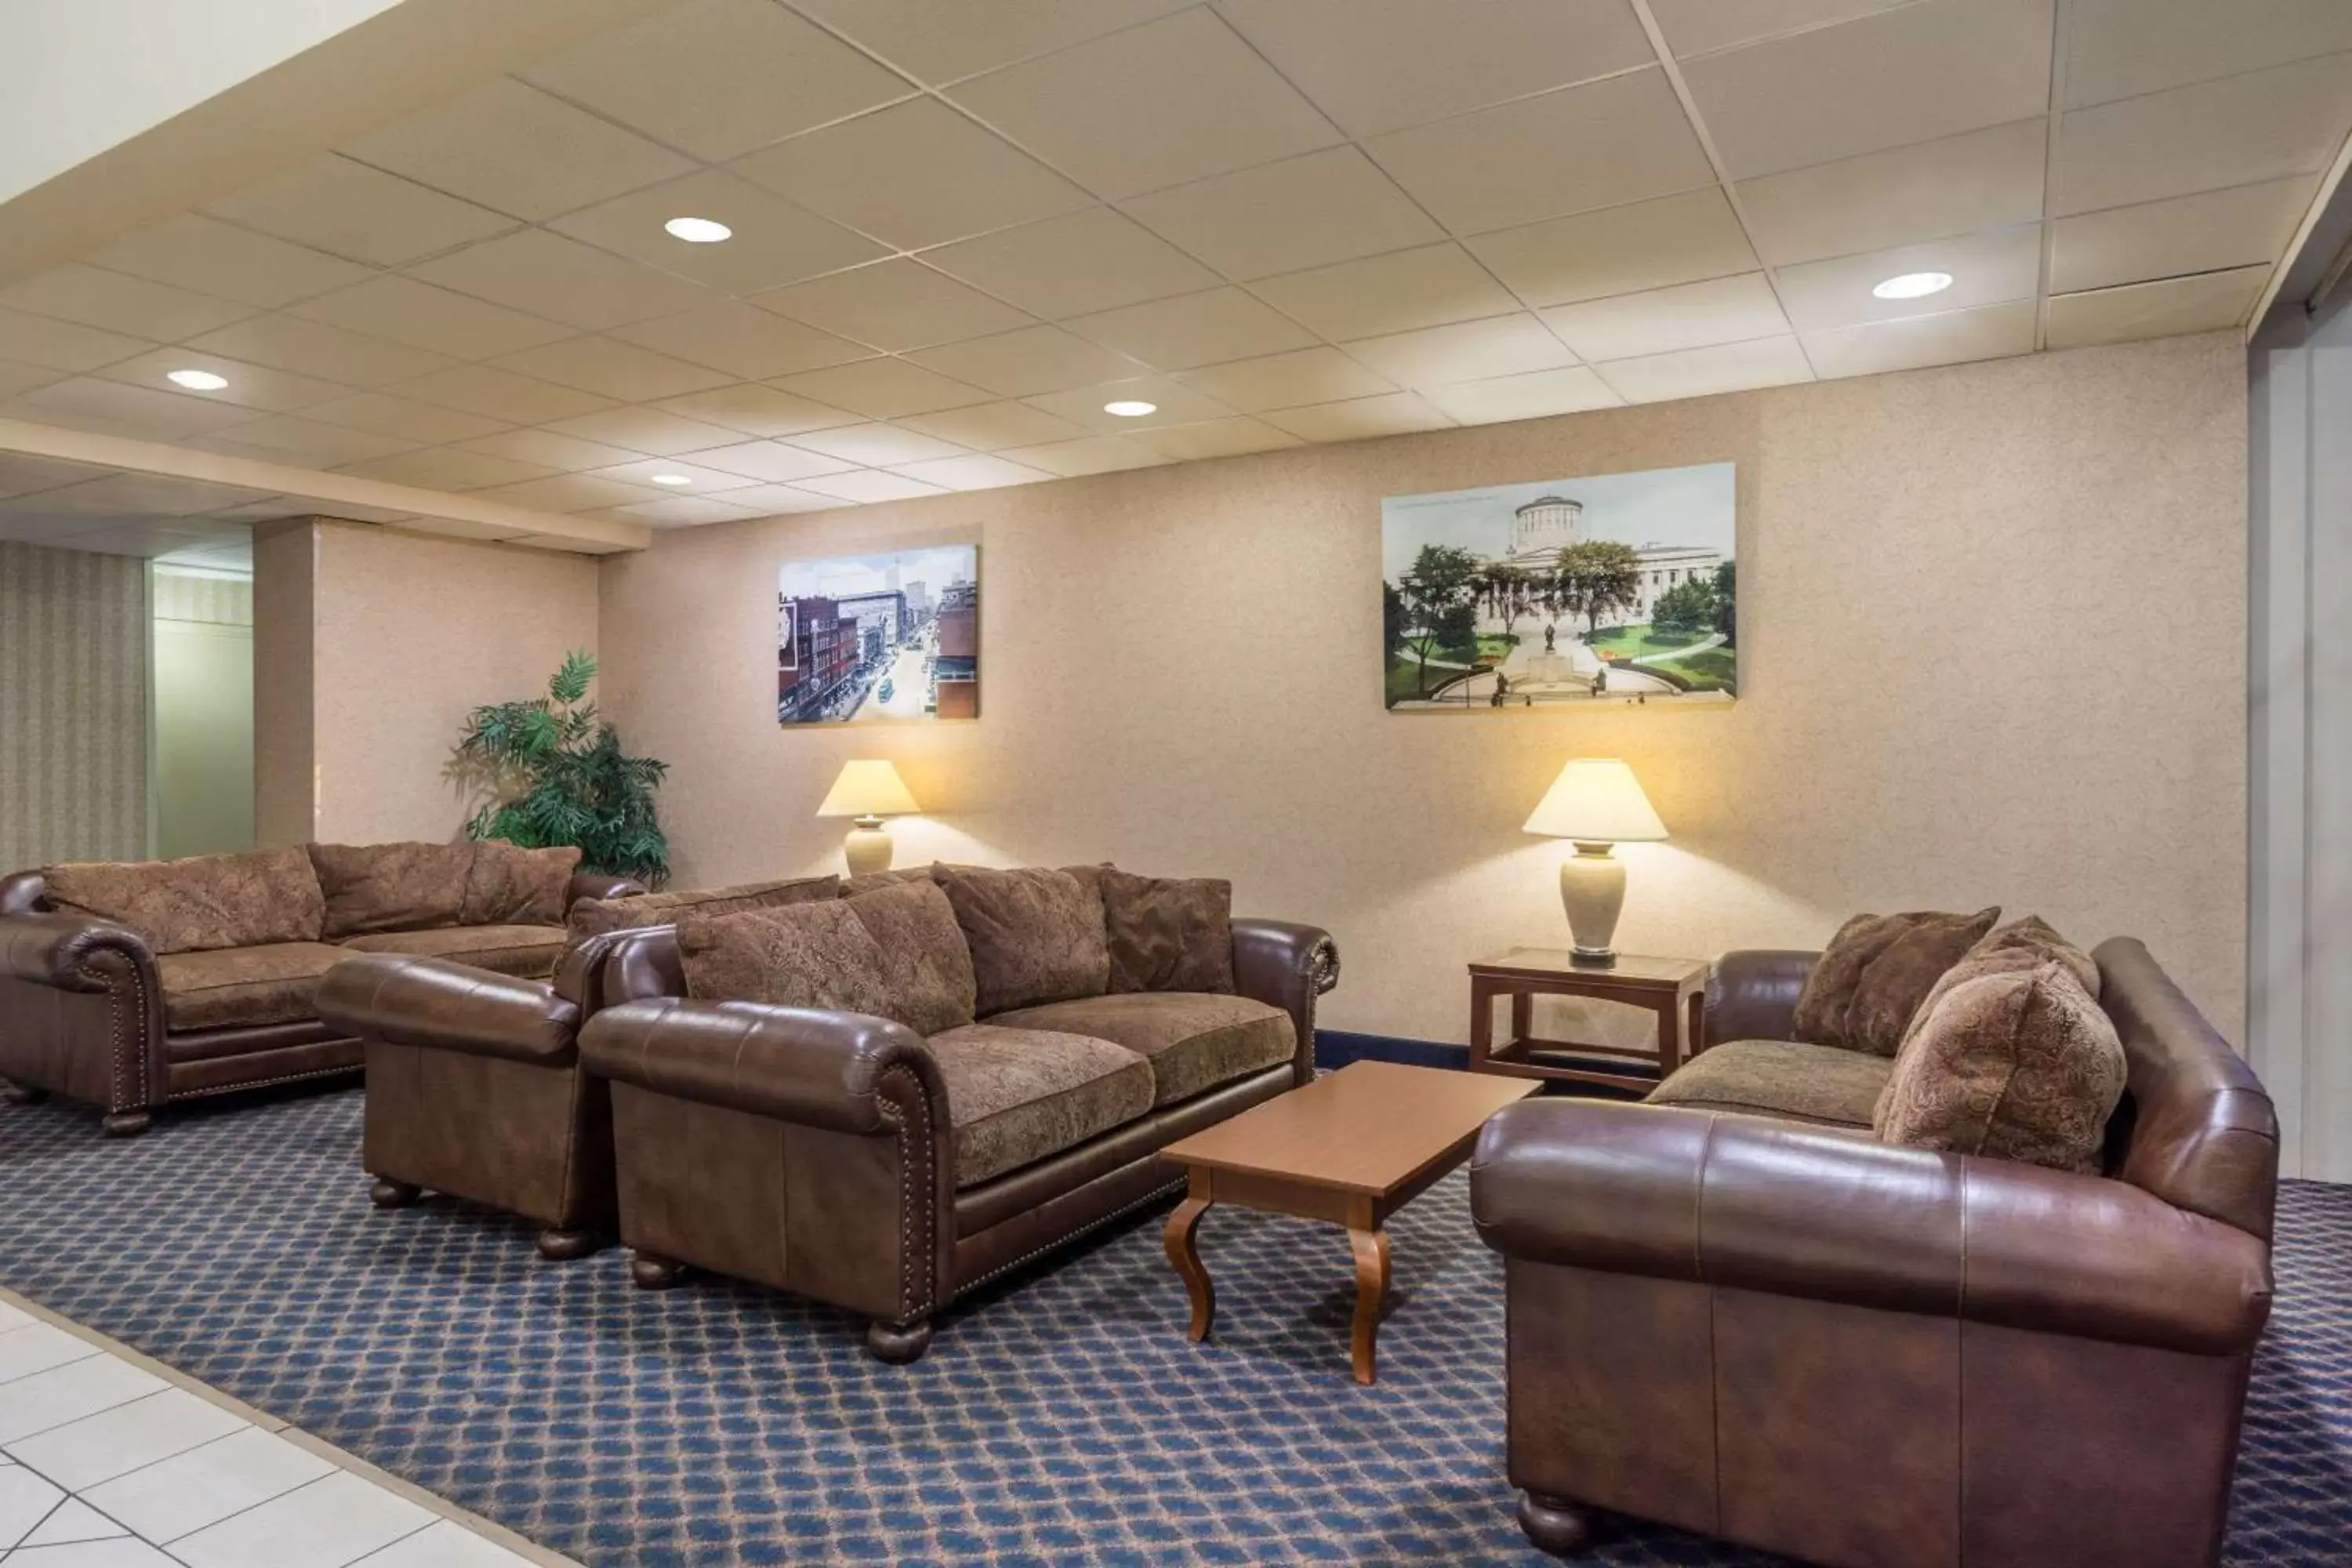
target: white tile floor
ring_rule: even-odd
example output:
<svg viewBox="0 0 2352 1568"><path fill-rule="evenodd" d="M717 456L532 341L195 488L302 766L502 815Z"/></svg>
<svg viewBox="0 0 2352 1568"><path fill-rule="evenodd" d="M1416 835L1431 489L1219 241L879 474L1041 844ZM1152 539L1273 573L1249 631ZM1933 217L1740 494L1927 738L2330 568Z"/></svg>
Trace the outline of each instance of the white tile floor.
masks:
<svg viewBox="0 0 2352 1568"><path fill-rule="evenodd" d="M6 1568L519 1568L570 1563L159 1364L0 1290L0 1563Z"/></svg>

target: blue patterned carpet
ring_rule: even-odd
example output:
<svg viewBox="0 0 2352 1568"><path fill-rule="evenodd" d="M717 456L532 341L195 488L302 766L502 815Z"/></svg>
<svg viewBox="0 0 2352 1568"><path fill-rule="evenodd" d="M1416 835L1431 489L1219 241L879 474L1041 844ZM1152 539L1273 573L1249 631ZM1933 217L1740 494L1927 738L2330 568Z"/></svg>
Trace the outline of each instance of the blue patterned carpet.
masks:
<svg viewBox="0 0 2352 1568"><path fill-rule="evenodd" d="M1185 1296L1161 1254L1156 1213L945 1319L929 1356L908 1369L884 1369L862 1354L860 1323L783 1296L705 1279L667 1295L634 1291L618 1248L570 1266L538 1260L526 1225L436 1200L401 1214L373 1211L358 1164L361 1095L347 1091L174 1114L142 1141L103 1143L85 1113L0 1106L0 1281L547 1545L596 1565L763 1563L1548 1563L1517 1535L1502 1472L1500 1268L1469 1229L1463 1176L1443 1183L1393 1221L1395 1284L1377 1387L1359 1389L1347 1375L1352 1269L1338 1232L1276 1217L1215 1210L1202 1222L1202 1250L1219 1285L1219 1334L1208 1347L1184 1342ZM2283 1198L2280 1307L2257 1373L2227 1560L2232 1565L2352 1564L2352 1188L2291 1184ZM1767 1559L1668 1531L1624 1525L1590 1562L1759 1566Z"/></svg>

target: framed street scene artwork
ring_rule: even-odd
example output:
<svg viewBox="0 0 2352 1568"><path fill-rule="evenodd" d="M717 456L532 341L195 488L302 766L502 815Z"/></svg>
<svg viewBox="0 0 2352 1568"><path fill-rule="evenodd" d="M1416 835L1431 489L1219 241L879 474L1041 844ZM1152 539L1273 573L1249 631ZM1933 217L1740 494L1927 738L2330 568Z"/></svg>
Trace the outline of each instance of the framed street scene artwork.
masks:
<svg viewBox="0 0 2352 1568"><path fill-rule="evenodd" d="M979 716L979 593L976 546L964 545L783 563L780 570L777 715L780 724L912 721Z"/></svg>

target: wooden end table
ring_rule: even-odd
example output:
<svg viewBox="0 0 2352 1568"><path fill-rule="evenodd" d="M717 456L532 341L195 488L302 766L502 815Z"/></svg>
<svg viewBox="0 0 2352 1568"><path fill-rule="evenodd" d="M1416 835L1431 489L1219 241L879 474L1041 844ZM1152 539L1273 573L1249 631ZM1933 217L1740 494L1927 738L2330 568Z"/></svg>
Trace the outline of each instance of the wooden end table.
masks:
<svg viewBox="0 0 2352 1568"><path fill-rule="evenodd" d="M1385 1219L1465 1159L1486 1119L1504 1106L1540 1091L1540 1084L1378 1061L1359 1061L1168 1146L1162 1155L1189 1167L1190 1191L1167 1222L1163 1241L1171 1262L1187 1285L1192 1310L1189 1340L1205 1341L1214 1316L1214 1289L1195 1247L1195 1234L1202 1215L1217 1202L1329 1222L1346 1226L1355 1257L1358 1294L1351 1329L1354 1380L1370 1385L1376 1377L1375 1337L1391 1277Z"/></svg>
<svg viewBox="0 0 2352 1568"><path fill-rule="evenodd" d="M1620 954L1609 968L1577 961L1570 950L1522 947L1469 964L1471 989L1470 1066L1472 1072L1595 1084L1645 1092L1694 1055L1700 1038L1705 984L1712 964L1703 960ZM1546 994L1586 997L1641 1007L1656 1015L1657 1045L1654 1053L1537 1037L1530 1033L1533 997ZM1657 1077L1583 1067L1564 1067L1530 1060L1531 1051L1568 1051L1590 1058L1657 1063ZM1510 997L1511 1037L1499 1046L1494 1040L1494 998Z"/></svg>

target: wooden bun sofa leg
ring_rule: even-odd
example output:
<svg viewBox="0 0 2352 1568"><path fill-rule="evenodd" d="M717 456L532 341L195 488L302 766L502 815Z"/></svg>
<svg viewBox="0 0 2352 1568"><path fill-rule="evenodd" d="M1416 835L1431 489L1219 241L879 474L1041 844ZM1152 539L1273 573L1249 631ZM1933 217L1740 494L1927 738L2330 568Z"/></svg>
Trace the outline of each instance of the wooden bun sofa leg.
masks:
<svg viewBox="0 0 2352 1568"><path fill-rule="evenodd" d="M638 1289L652 1290L670 1289L681 1283L686 1267L679 1262L638 1249L633 1256L630 1267L631 1279Z"/></svg>
<svg viewBox="0 0 2352 1568"><path fill-rule="evenodd" d="M867 1350L876 1359L887 1364L901 1365L909 1363L923 1356L932 1338L932 1325L927 1318L901 1326L877 1321L869 1325L866 1335Z"/></svg>
<svg viewBox="0 0 2352 1568"><path fill-rule="evenodd" d="M1554 1556L1566 1557L1582 1551L1592 1542L1594 1519L1591 1509L1571 1500L1530 1490L1523 1493L1517 1508L1517 1521L1524 1534L1536 1548Z"/></svg>
<svg viewBox="0 0 2352 1568"><path fill-rule="evenodd" d="M404 1208L414 1205L421 1199L422 1190L417 1184L388 1177L377 1177L371 1190L371 1198L375 1206L387 1210Z"/></svg>
<svg viewBox="0 0 2352 1568"><path fill-rule="evenodd" d="M551 1261L572 1261L591 1256L602 1248L604 1239L595 1232L581 1228L550 1226L541 1231L536 1241L536 1249L541 1257Z"/></svg>
<svg viewBox="0 0 2352 1568"><path fill-rule="evenodd" d="M145 1133L152 1125L152 1113L142 1109L134 1110L112 1112L103 1118L101 1125L104 1135L114 1138L132 1138Z"/></svg>

